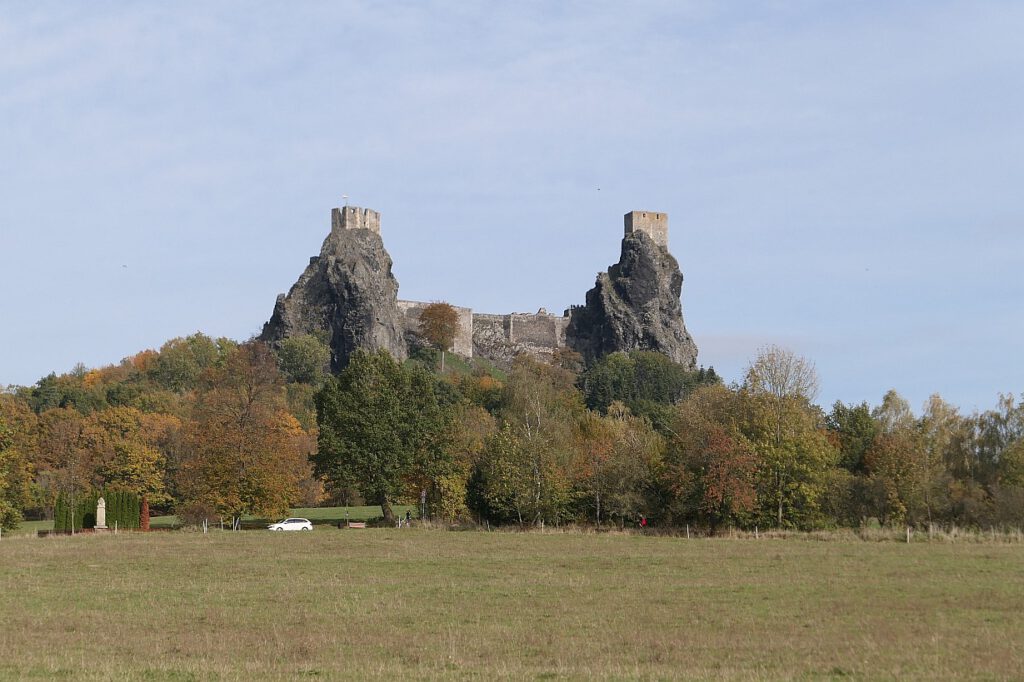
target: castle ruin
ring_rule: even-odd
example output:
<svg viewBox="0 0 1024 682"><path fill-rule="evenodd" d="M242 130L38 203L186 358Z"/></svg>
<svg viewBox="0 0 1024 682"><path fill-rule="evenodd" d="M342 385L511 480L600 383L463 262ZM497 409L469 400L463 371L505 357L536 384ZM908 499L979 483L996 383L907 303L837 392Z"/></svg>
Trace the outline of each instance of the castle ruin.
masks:
<svg viewBox="0 0 1024 682"><path fill-rule="evenodd" d="M566 309L562 315L552 315L543 307L536 313L521 312L502 314L478 313L469 308L452 305L460 316L452 352L465 357L481 356L509 361L522 351L538 357L549 357L557 350L566 347L566 330L569 324L571 309ZM624 233L626 237L636 232L645 232L660 246L668 248L668 214L645 211L632 211L624 215ZM399 300L398 305L405 317L408 330L418 330L419 315L428 303L416 301ZM373 230L379 234L379 213L366 210L374 216Z"/></svg>
<svg viewBox="0 0 1024 682"><path fill-rule="evenodd" d="M648 211L632 211L624 215L624 235L619 262L599 274L594 289L587 293L587 305L571 307L558 316L544 310L501 314L478 313L467 307L454 306L459 318L452 351L464 357L482 356L505 364L521 353L550 358L559 348L572 348L589 360L617 350L657 350L682 363L694 366L697 350L683 324L680 303L682 276L676 261L668 251L668 214ZM391 272L391 261L380 236L380 212L351 205L331 210L331 230L318 256L310 258L309 266L287 295L279 295L275 310L259 338L273 344L290 335L326 330L331 334L332 368L341 369L354 348L383 348L403 359L410 343L415 344L420 315L429 302L397 300L398 283Z"/></svg>

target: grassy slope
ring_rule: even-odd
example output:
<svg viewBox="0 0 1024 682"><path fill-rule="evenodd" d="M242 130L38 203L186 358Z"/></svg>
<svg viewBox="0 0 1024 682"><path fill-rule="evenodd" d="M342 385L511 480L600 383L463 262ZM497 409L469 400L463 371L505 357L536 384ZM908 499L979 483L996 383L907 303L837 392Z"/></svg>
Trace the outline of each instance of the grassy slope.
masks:
<svg viewBox="0 0 1024 682"><path fill-rule="evenodd" d="M11 539L0 542L0 678L240 679L461 677L478 679L539 677L690 678L825 678L851 675L862 678L1018 677L1024 670L1024 546L1017 544L917 544L714 539L704 540L618 535L483 533L391 529L356 531L319 527L314 533L171 533Z"/></svg>
<svg viewBox="0 0 1024 682"><path fill-rule="evenodd" d="M453 353L445 353L445 368L444 375L452 378L462 376L467 376L479 371L489 375L503 382L507 380L507 373L490 360L482 357L466 358ZM433 356L420 355L415 359L406 362L418 361L436 373L440 374L440 353L436 351L429 351Z"/></svg>

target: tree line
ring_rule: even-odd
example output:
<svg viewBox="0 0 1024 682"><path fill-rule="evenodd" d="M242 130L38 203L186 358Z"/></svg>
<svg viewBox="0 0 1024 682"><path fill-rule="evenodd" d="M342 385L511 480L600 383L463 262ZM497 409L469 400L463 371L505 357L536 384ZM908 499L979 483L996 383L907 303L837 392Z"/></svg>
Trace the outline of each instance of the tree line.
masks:
<svg viewBox="0 0 1024 682"><path fill-rule="evenodd" d="M157 512L174 512L188 519L283 515L290 506L361 502L380 505L385 521L394 522L394 504L422 503L424 514L444 522L470 521L529 526L574 523L623 526L643 517L660 526L817 528L839 526L951 523L969 526L1024 525L1024 408L1011 396L1001 396L993 409L966 414L934 395L918 414L893 390L876 405L835 403L828 411L815 403L818 377L811 362L779 347L763 348L750 363L741 381L726 386L712 369L691 371L654 352L614 353L586 367L577 354L563 350L547 361L520 355L509 368L451 362L442 371L437 353L451 346L442 333L403 364L384 352L356 352L338 376L329 374L330 352L323 338L300 335L275 348L194 334L99 369L81 368L0 393L0 524L9 529L23 518L52 518L59 500L85 499L99 490L133 494Z"/></svg>
<svg viewBox="0 0 1024 682"><path fill-rule="evenodd" d="M333 487L355 487L365 499L380 503L387 519L393 502L425 500L428 514L449 522L468 517L480 522L528 525L575 523L626 525L644 516L654 524L807 529L840 526L949 523L972 526L1021 525L1024 518L1024 408L1010 396L1002 396L994 409L968 415L933 395L919 417L895 391L887 392L879 405L835 403L828 413L814 403L819 379L812 363L784 349L768 346L749 365L742 381L727 387L712 370L688 371L660 354L640 351L612 354L586 368L572 352L557 353L550 363L521 355L502 379L483 371L455 377L432 374L429 363L398 363L385 353L359 353L338 377L329 378L315 397L320 431L315 471Z"/></svg>
<svg viewBox="0 0 1024 682"><path fill-rule="evenodd" d="M309 456L315 448L316 424L311 399L330 362L326 347L319 339L303 337L285 342L276 353L260 342L242 344L198 334L169 341L158 351L145 351L111 366L91 370L80 365L67 374L46 376L31 387L16 387L0 394L0 523L9 528L24 518L53 518L59 500L72 505L101 491L135 495L144 507L163 513L175 512L189 520L238 517L244 514L271 516L282 514L295 502L319 502L323 487L313 478Z"/></svg>

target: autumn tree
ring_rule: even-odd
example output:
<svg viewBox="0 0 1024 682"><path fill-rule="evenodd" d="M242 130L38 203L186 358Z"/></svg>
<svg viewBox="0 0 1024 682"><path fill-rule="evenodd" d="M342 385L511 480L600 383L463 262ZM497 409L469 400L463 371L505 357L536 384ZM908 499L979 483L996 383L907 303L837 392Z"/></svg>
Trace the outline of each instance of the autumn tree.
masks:
<svg viewBox="0 0 1024 682"><path fill-rule="evenodd" d="M785 349L774 345L762 349L747 369L742 395L745 405L744 434L753 444L758 455L758 499L763 516L781 526L807 527L816 523L820 515L819 500L825 489L826 474L835 464L838 454L826 435L820 411L811 403L818 390L818 379L813 363Z"/></svg>
<svg viewBox="0 0 1024 682"><path fill-rule="evenodd" d="M144 442L158 453L163 471L163 482L165 489L165 494L149 498L149 492L140 487L134 489L143 499L147 507L151 504L164 511L171 511L176 500L180 499L177 486L177 473L190 450L186 440L185 425L186 421L172 414L154 412L142 414L140 418L140 436Z"/></svg>
<svg viewBox="0 0 1024 682"><path fill-rule="evenodd" d="M574 486L587 513L599 526L606 520L618 520L620 524L626 520L644 514L650 516L658 506L653 499L663 455L664 441L646 418L632 415L628 407L618 401L609 405L607 417L591 411L579 417L576 428L575 461L569 466Z"/></svg>
<svg viewBox="0 0 1024 682"><path fill-rule="evenodd" d="M348 366L336 377L327 380L315 398L319 426L318 449L314 459L317 474L326 477L338 488L354 484L366 499L380 504L385 521L394 524L393 503L409 492L411 486L439 469L450 450L452 432L451 413L438 400L435 390L435 378L422 368L414 366L404 367L383 350L372 353L360 350L351 355Z"/></svg>
<svg viewBox="0 0 1024 682"><path fill-rule="evenodd" d="M1024 524L1024 438L1015 441L1003 450L999 463L998 481L990 485L992 504L993 523L1018 526Z"/></svg>
<svg viewBox="0 0 1024 682"><path fill-rule="evenodd" d="M541 489L542 480L556 473L544 467L545 461L537 462L524 447L521 439L507 423L485 443L485 451L472 475L469 494L474 510L486 520L498 522L512 522L521 525L540 521L544 516L548 503L557 501Z"/></svg>
<svg viewBox="0 0 1024 682"><path fill-rule="evenodd" d="M557 522L569 516L572 499L571 463L576 459L574 429L585 410L573 382L575 377L567 370L540 362L524 354L514 360L512 371L502 389L502 398L498 418L504 428L488 440L474 473L472 497L481 504L475 510L480 515L497 520L536 525Z"/></svg>
<svg viewBox="0 0 1024 682"><path fill-rule="evenodd" d="M1009 485L1024 488L1024 438L1015 442L1005 450L1000 461L1000 484Z"/></svg>
<svg viewBox="0 0 1024 682"><path fill-rule="evenodd" d="M216 366L233 353L237 344L229 339L223 338L215 340L200 332L187 337L173 339L163 344L152 368L152 376L162 386L179 393L196 387L203 372Z"/></svg>
<svg viewBox="0 0 1024 682"><path fill-rule="evenodd" d="M871 413L871 409L866 402L856 405L847 405L837 400L826 420L827 427L834 438L838 447L840 456L839 465L853 473L862 473L864 469L864 456L881 429Z"/></svg>
<svg viewBox="0 0 1024 682"><path fill-rule="evenodd" d="M654 491L663 462L664 441L647 418L634 415L623 405L612 403L605 418L611 424L613 436L610 456L595 473L598 481L598 489L603 491L603 508L611 520L618 519L620 526L630 519L636 519L639 515L652 516L658 512L658 506L654 500Z"/></svg>
<svg viewBox="0 0 1024 682"><path fill-rule="evenodd" d="M957 452L962 452L966 443L969 439L970 428L969 423L956 407L942 399L938 394L933 394L926 402L919 423L919 427L924 448L922 465L924 478L923 491L927 517L930 523L935 516L948 516L950 509L948 490L952 476L947 464L950 460L958 459Z"/></svg>
<svg viewBox="0 0 1024 682"><path fill-rule="evenodd" d="M609 405L617 401L626 405L633 414L647 417L665 434L665 427L671 419L671 405L679 401L698 386L718 383L720 380L712 368L693 371L658 352L634 350L609 354L596 362L580 376L579 383L587 407L606 413Z"/></svg>
<svg viewBox="0 0 1024 682"><path fill-rule="evenodd" d="M157 446L158 433L150 433L146 427L153 422L137 409L129 407L117 407L94 413L87 418L84 433L85 446L92 452L100 485L110 489L130 492L155 504L162 504L168 501L165 483L165 458Z"/></svg>
<svg viewBox="0 0 1024 682"><path fill-rule="evenodd" d="M468 481L475 465L479 461L488 440L495 432L497 427L494 417L480 406L464 402L455 406L450 456L434 460L433 470L428 477L430 487L428 505L435 510L437 516L446 521L453 522L465 516L469 510L467 506Z"/></svg>
<svg viewBox="0 0 1024 682"><path fill-rule="evenodd" d="M288 381L308 384L316 386L320 384L328 373L331 357L330 347L315 335L306 334L292 336L284 339L280 342L277 352L280 370Z"/></svg>
<svg viewBox="0 0 1024 682"><path fill-rule="evenodd" d="M38 458L38 419L27 403L11 395L0 394L0 527L9 528L20 520L28 510L40 510L43 505L39 488L35 483L36 465Z"/></svg>
<svg viewBox="0 0 1024 682"><path fill-rule="evenodd" d="M976 415L974 419L973 456L969 474L972 478L983 485L988 485L998 480L1001 459L1006 449L1024 437L1024 401L1018 402L1013 394L1005 395L1000 394L996 407Z"/></svg>
<svg viewBox="0 0 1024 682"><path fill-rule="evenodd" d="M31 467L24 454L15 449L13 434L2 415L0 415L0 529L8 530L16 527L22 518L22 511L30 499L29 483L31 479Z"/></svg>
<svg viewBox="0 0 1024 682"><path fill-rule="evenodd" d="M28 392L29 401L34 411L39 414L51 409L62 408L73 409L84 415L106 406L103 392L85 384L85 373L80 371L58 376L52 373L41 379Z"/></svg>
<svg viewBox="0 0 1024 682"><path fill-rule="evenodd" d="M879 434L865 456L865 466L871 480L876 483L880 494L876 502L875 514L881 523L917 522L925 519L927 508L924 491L927 474L925 467L925 447L920 432L912 425L908 424L887 430Z"/></svg>
<svg viewBox="0 0 1024 682"><path fill-rule="evenodd" d="M96 474L95 454L89 449L86 435L87 421L79 412L70 408L58 408L45 411L39 418L39 458L36 463L40 470L40 482L48 492L48 503L51 507L58 494L62 494L73 506L78 498L101 483Z"/></svg>
<svg viewBox="0 0 1024 682"><path fill-rule="evenodd" d="M704 524L713 529L721 525L745 525L755 507L758 458L753 446L743 434L740 425L741 413L740 398L731 390L721 385L699 387L675 408L662 480L672 498L671 509L674 516Z"/></svg>
<svg viewBox="0 0 1024 682"><path fill-rule="evenodd" d="M299 423L287 410L283 382L271 352L262 343L250 343L235 349L221 366L209 368L203 378L192 417L185 427L189 454L181 464L176 476L184 508L238 518L245 513L265 517L282 515L299 496L299 483L309 475L308 442Z"/></svg>
<svg viewBox="0 0 1024 682"><path fill-rule="evenodd" d="M501 408L504 387L504 383L493 375L476 369L472 375L455 376L450 379L464 399L475 405L483 408L492 414L496 414Z"/></svg>
<svg viewBox="0 0 1024 682"><path fill-rule="evenodd" d="M904 398L894 389L891 389L884 394L881 404L872 411L872 418L877 422L879 430L883 433L892 433L911 428L915 425L916 419L908 401Z"/></svg>
<svg viewBox="0 0 1024 682"><path fill-rule="evenodd" d="M441 352L441 372L444 372L445 353L452 348L458 330L459 322L458 311L451 305L446 302L434 302L425 306L419 315L419 335L433 347Z"/></svg>
<svg viewBox="0 0 1024 682"><path fill-rule="evenodd" d="M576 437L578 441L577 460L572 467L576 486L582 497L593 511L595 523L599 526L607 515L607 503L609 484L611 478L613 453L617 434L611 420L595 412L588 412L578 421ZM617 403L624 411L629 410L621 403Z"/></svg>
<svg viewBox="0 0 1024 682"><path fill-rule="evenodd" d="M937 512L948 507L943 481L945 475L944 456L957 438L959 418L955 409L936 395L931 396L925 408L926 414L919 419L914 414L908 402L894 390L889 390L871 414L879 430L864 456L863 463L869 485L866 490L870 513L884 523L912 523L931 522Z"/></svg>

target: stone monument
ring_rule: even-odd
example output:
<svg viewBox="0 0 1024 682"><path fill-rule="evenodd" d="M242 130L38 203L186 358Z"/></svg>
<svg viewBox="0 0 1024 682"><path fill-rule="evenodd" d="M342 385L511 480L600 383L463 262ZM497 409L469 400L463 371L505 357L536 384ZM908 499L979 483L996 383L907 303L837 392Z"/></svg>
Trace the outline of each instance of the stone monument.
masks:
<svg viewBox="0 0 1024 682"><path fill-rule="evenodd" d="M105 521L105 502L104 498L100 497L97 503L96 517L95 530L103 530L107 529Z"/></svg>

